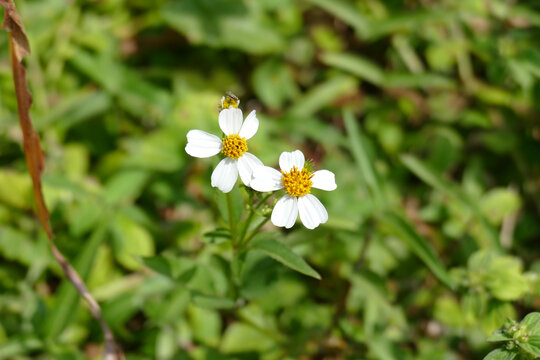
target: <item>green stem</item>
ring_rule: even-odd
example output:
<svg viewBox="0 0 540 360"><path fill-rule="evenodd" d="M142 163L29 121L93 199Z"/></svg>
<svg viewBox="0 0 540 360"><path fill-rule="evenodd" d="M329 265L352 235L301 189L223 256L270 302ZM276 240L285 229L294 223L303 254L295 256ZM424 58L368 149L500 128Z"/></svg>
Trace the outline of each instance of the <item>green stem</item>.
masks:
<svg viewBox="0 0 540 360"><path fill-rule="evenodd" d="M237 233L237 224L234 219L233 212L232 198L230 193L226 194L228 213L228 217L230 230L231 234L232 250L232 259L230 264L232 277L231 278L231 288L233 297L236 301L239 296L240 280L238 270L238 247L239 243Z"/></svg>
<svg viewBox="0 0 540 360"><path fill-rule="evenodd" d="M239 238L239 245L241 246L246 244L251 237L247 239L246 238L247 232L253 220L254 216L256 213L255 211L259 209L261 206L265 204L269 197L273 195L273 193L267 193L255 206L251 206L250 211L250 213L243 226L241 234Z"/></svg>
<svg viewBox="0 0 540 360"><path fill-rule="evenodd" d="M255 214L253 207L250 209L250 213L243 226L241 234L239 238L239 243L240 245L244 243L244 240L250 225L251 225L251 223Z"/></svg>
<svg viewBox="0 0 540 360"><path fill-rule="evenodd" d="M232 203L232 199L230 193L227 193L226 196L227 200L228 214L230 228L231 234L231 238L234 250L236 248L238 240L237 235L237 225L235 221L234 220Z"/></svg>
<svg viewBox="0 0 540 360"><path fill-rule="evenodd" d="M249 235L243 242L243 245L246 245L258 232L270 219L270 216L269 216L264 219L264 220L260 222L257 226Z"/></svg>
<svg viewBox="0 0 540 360"><path fill-rule="evenodd" d="M233 247L232 259L230 264L231 274L232 275L231 280L231 287L233 298L237 301L239 297L240 279L240 274L239 274L241 269L238 268L238 260L239 262L238 256L237 249Z"/></svg>
<svg viewBox="0 0 540 360"><path fill-rule="evenodd" d="M269 193L263 197L255 207L255 209L259 209L268 199L269 197L273 195L273 193Z"/></svg>

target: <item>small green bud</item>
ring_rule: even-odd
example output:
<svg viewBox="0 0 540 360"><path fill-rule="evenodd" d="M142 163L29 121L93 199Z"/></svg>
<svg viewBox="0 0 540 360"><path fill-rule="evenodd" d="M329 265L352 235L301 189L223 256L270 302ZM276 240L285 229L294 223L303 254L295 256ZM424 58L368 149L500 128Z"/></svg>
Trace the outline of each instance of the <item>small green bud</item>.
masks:
<svg viewBox="0 0 540 360"><path fill-rule="evenodd" d="M262 215L266 217L270 216L272 212L272 207L266 205L262 207L261 214Z"/></svg>

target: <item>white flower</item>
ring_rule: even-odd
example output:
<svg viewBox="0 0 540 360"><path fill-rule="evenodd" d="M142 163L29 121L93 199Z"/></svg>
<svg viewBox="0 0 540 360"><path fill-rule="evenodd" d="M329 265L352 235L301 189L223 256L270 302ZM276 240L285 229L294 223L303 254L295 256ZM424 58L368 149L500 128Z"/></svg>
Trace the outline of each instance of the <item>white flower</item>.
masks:
<svg viewBox="0 0 540 360"><path fill-rule="evenodd" d="M245 185L249 186L252 179L253 169L264 165L256 156L246 151L248 150L246 140L251 138L257 132L259 124L255 110L250 113L243 122L242 112L239 108L231 107L221 110L219 117L219 124L221 129L225 135L223 139L201 130L192 130L187 133L187 138L188 142L185 149L188 154L195 157L204 158L213 156L221 152L226 156L217 166L213 172L211 178L211 185L218 188L225 193L230 192L237 180L239 174L242 181Z"/></svg>
<svg viewBox="0 0 540 360"><path fill-rule="evenodd" d="M336 190L335 174L327 170L321 170L311 173L305 167L305 157L301 151L297 150L293 152L283 152L279 159L280 171L267 166L256 168L250 186L257 191L265 192L278 190L284 188L287 193L277 203L272 211L271 220L274 225L281 227L291 228L297 220L298 213L303 224L309 229L313 229L328 220L328 213L318 198L309 193L312 187L328 191Z"/></svg>

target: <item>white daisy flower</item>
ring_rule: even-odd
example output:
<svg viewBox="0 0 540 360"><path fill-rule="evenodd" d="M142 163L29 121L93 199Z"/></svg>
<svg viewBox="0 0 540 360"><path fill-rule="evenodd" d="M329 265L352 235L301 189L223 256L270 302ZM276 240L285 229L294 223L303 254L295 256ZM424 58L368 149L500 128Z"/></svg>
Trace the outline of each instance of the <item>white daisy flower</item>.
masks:
<svg viewBox="0 0 540 360"><path fill-rule="evenodd" d="M263 166L262 162L255 156L247 151L248 149L246 141L255 135L258 129L259 123L254 109L243 122L242 110L232 106L222 110L219 114L219 125L225 136L223 139L201 130L192 130L187 133L187 143L185 150L189 155L200 158L212 157L220 152L226 156L217 166L213 172L211 178L211 185L220 189L222 192L227 193L231 191L239 175L242 181L245 185L249 186L252 179L253 169L257 167Z"/></svg>
<svg viewBox="0 0 540 360"><path fill-rule="evenodd" d="M312 173L305 168L305 157L301 151L297 150L293 152L283 152L278 160L282 172L266 166L256 169L250 186L257 191L264 192L279 190L284 188L287 193L276 204L272 212L271 221L276 226L290 228L295 224L298 214L302 222L308 229L313 229L328 220L328 213L318 198L309 193L312 187L328 191L336 190L335 174L327 170L320 170Z"/></svg>

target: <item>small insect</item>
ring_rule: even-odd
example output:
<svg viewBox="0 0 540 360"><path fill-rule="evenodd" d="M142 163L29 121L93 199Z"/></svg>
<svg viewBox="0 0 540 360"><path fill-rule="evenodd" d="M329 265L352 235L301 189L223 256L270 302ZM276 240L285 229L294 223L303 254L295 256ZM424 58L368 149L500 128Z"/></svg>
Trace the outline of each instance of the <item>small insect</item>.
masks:
<svg viewBox="0 0 540 360"><path fill-rule="evenodd" d="M220 110L231 108L230 107L236 108L238 107L240 103L240 99L230 91L227 91L221 100L221 105Z"/></svg>

